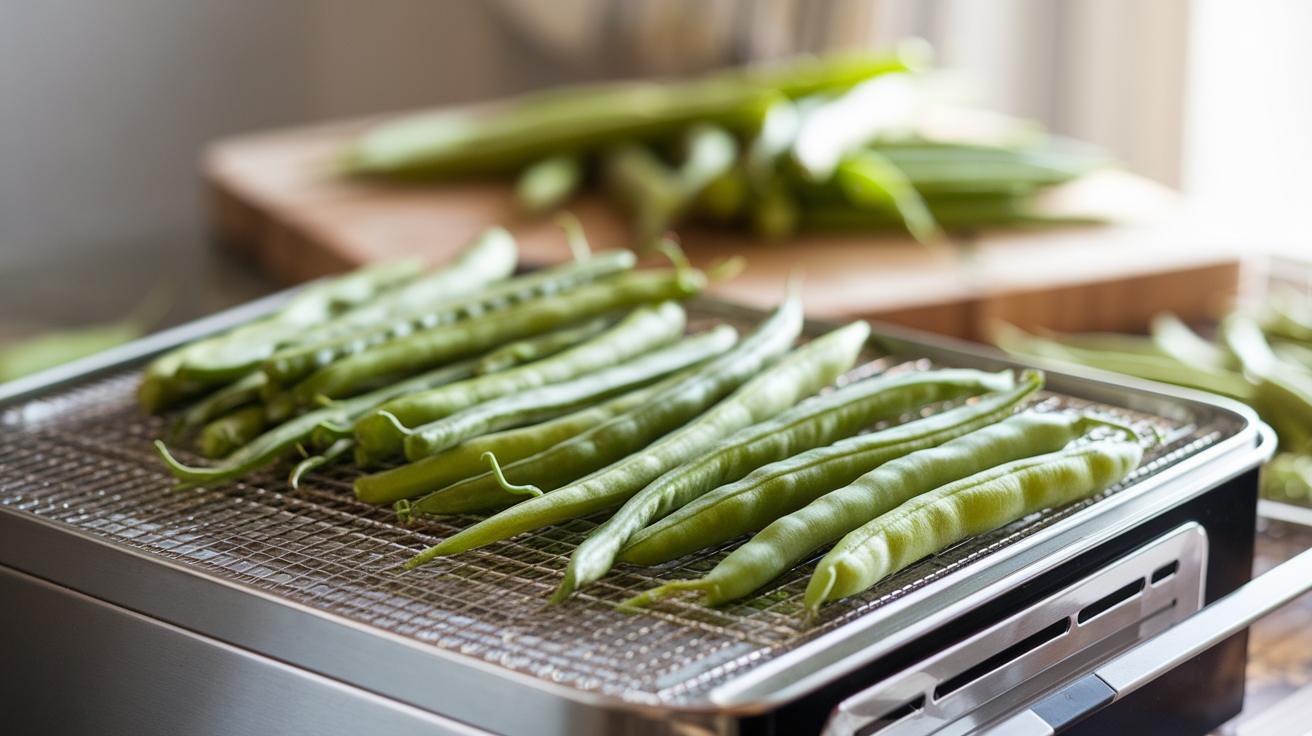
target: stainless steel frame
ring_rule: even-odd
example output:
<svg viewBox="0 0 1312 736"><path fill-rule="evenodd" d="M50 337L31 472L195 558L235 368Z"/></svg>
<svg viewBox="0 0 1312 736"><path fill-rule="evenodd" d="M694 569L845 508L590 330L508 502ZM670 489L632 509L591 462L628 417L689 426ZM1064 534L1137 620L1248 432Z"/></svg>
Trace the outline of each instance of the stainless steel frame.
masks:
<svg viewBox="0 0 1312 736"><path fill-rule="evenodd" d="M1052 375L1048 386L1057 393L1182 425L1203 416L1232 426L1227 431L1182 431L1180 443L1147 464L1134 481L1105 497L1008 528L973 547L951 553L845 609L837 606L813 631L781 630L789 645L774 649L724 645L713 660L700 662L696 682L654 693L581 688L515 668L513 660L474 656L372 625L334 610L308 605L194 565L76 527L74 512L45 516L0 503L0 564L218 642L372 693L385 699L500 733L567 734L607 733L732 734L737 718L763 713L798 698L949 621L959 619L1005 591L1028 582L1150 518L1257 466L1273 449L1247 407L1183 391L1143 392L1107 381ZM276 302L277 296L261 306L250 306L23 382L0 387L0 411L24 412L22 401L83 385L89 377L111 375L158 351L240 321ZM884 344L893 351L939 364L1002 368L1013 363L968 347L887 328ZM717 631L728 615L684 607L650 613L651 628L674 632ZM378 517L351 517L380 533L401 534ZM394 554L403 555L416 538L394 542ZM736 313L731 306L709 304L722 315ZM515 634L490 628L493 640ZM250 488L266 500L274 492ZM756 318L751 310L737 310L746 319ZM638 639L618 646L643 647ZM6 473L0 466L0 492Z"/></svg>

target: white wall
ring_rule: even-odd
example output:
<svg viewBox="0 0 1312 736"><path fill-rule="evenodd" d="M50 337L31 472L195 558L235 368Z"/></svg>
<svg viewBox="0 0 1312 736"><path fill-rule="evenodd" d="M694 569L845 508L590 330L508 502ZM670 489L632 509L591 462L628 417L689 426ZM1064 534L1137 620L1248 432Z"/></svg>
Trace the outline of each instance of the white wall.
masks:
<svg viewBox="0 0 1312 736"><path fill-rule="evenodd" d="M502 66L493 19L476 0L0 0L0 269L84 248L201 227L203 206L195 170L196 154L205 142L226 134L331 117L460 100L499 93L512 86Z"/></svg>

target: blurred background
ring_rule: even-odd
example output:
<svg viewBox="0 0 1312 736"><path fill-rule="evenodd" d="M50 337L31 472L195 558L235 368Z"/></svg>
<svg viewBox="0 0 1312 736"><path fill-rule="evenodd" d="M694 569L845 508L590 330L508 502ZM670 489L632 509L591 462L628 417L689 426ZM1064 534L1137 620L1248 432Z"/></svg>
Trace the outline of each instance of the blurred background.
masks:
<svg viewBox="0 0 1312 736"><path fill-rule="evenodd" d="M1253 248L1298 253L1310 240L1301 216L1312 158L1311 48L1304 42L1312 21L1312 1L1278 0L1233 3L1216 0L854 0L563 0L549 4L523 0L378 0L368 3L333 0L174 2L163 0L0 0L0 216L0 310L9 331L127 311L164 271L204 287L182 289L173 320L269 288L248 268L233 266L207 245L207 211L198 162L205 144L225 136L292 125L486 99L561 82L640 75L675 75L751 60L838 47L883 45L919 35L935 46L938 66L957 73L982 107L1039 120L1051 130L1103 146L1138 174L1207 201L1253 228Z"/></svg>

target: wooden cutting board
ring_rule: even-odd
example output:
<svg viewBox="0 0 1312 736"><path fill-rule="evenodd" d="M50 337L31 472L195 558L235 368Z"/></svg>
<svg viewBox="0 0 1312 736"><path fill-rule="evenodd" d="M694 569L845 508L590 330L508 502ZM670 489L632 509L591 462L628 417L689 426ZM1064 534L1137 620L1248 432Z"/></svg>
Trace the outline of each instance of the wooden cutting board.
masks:
<svg viewBox="0 0 1312 736"><path fill-rule="evenodd" d="M1190 220L1171 191L1132 175L1111 173L1079 182L1053 193L1046 205L1055 213L1109 215L1121 224L979 234L931 249L897 235L806 236L784 243L762 243L734 232L694 229L681 230L682 244L694 262L703 266L734 255L746 256L747 267L739 276L711 287L714 294L765 308L778 302L790 273L800 269L807 312L816 317L877 319L969 339L985 339L993 320L1002 319L1030 329L1143 331L1154 312L1172 311L1188 321L1205 321L1233 297L1239 281L1239 248L1230 238L1213 237ZM419 252L435 263L447 260L489 224L504 224L520 240L523 263L542 266L570 258L562 232L548 219L528 219L515 212L510 184L502 181L408 184L344 178L333 167L345 142L376 120L362 120L246 136L215 142L204 155L203 171L210 195L213 226L222 242L245 251L276 279L291 284L383 259ZM600 197L590 194L570 203L596 249L627 247L630 238L622 220Z"/></svg>

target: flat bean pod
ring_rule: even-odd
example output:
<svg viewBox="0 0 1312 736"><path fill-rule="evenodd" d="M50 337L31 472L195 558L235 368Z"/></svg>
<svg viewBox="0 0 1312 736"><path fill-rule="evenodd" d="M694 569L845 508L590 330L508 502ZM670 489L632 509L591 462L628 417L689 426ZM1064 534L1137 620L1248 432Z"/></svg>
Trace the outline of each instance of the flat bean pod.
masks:
<svg viewBox="0 0 1312 736"><path fill-rule="evenodd" d="M1030 395L1042 386L1042 374L1028 370L1012 390L985 395L973 403L890 428L851 438L805 452L788 459L759 468L738 481L712 491L641 531L616 559L640 565L658 564L749 532L759 531L772 521L801 508L825 494L842 487L884 463L922 449L936 446L1005 418Z"/></svg>
<svg viewBox="0 0 1312 736"><path fill-rule="evenodd" d="M791 295L776 311L734 349L693 372L687 379L662 391L647 403L548 450L507 467L519 478L534 481L534 490L551 489L613 464L688 422L752 379L769 362L787 351L802 329L802 308L799 300ZM587 499L577 499L571 494L561 497L563 505L536 503L527 512L510 513L526 504L516 506L460 532L417 556L407 564L413 567L440 555L466 550L573 516L576 508L594 505ZM489 480L475 478L432 495L454 497L462 502L465 495L486 495L485 484L505 480L494 475ZM746 416L750 421L750 413L734 402L731 409L714 413L714 427ZM767 392L766 383L757 383L762 388L752 390L752 399ZM660 467L666 458L654 454L652 467ZM516 493L504 489L502 497L514 502ZM683 442L664 446L676 455ZM428 497L416 504L419 509L431 508ZM785 374L795 377L794 360ZM792 395L788 388L779 388L782 393ZM642 458L651 448L633 457ZM771 380L769 389L777 388Z"/></svg>
<svg viewBox="0 0 1312 736"><path fill-rule="evenodd" d="M612 251L511 279L492 285L473 295L448 299L408 313L395 316L378 325L362 327L318 339L309 339L279 350L262 363L261 368L277 385L289 385L342 358L423 331L465 319L470 319L520 303L569 291L588 283L631 270L637 258L630 251Z"/></svg>
<svg viewBox="0 0 1312 736"><path fill-rule="evenodd" d="M625 503L623 507L589 536L572 555L557 598L606 574L620 550L647 525L724 484L737 481L755 469L856 434L859 430L930 404L991 391L1007 390L1015 385L1010 371L990 373L966 369L916 372L872 378L847 385L828 394L803 403L771 419L736 432L702 454L662 475ZM861 343L869 331L864 322L847 327Z"/></svg>
<svg viewBox="0 0 1312 736"><path fill-rule="evenodd" d="M615 395L635 390L666 376L719 355L732 347L737 339L737 332L726 324L691 337L669 347L644 354L617 365L586 374L573 380L550 385L484 402L407 432L405 439L406 460L413 462L450 448L469 438L501 429L540 422L573 412Z"/></svg>
<svg viewBox="0 0 1312 736"><path fill-rule="evenodd" d="M1060 450L1075 439L1106 422L1090 417L1064 413L1027 411L932 448L921 450L891 461L858 478L853 483L822 496L797 511L777 519L721 561L712 571L700 579L670 583L631 599L626 605L644 605L675 591L692 590L703 592L706 605L716 605L745 596L775 579L822 546L836 540L920 494L1008 462Z"/></svg>
<svg viewBox="0 0 1312 736"><path fill-rule="evenodd" d="M986 533L1044 508L1058 507L1093 495L1118 482L1139 464L1143 450L1137 442L1105 440L1012 462L976 474L914 498L846 535L820 562L807 587L805 605L813 613L824 603L859 593L885 577L926 556L970 536Z"/></svg>
<svg viewBox="0 0 1312 736"><path fill-rule="evenodd" d="M178 488L182 489L208 483L218 483L233 479L270 463L286 450L307 440L316 427L325 422L348 422L394 397L463 379L472 375L478 360L469 360L435 370L363 395L303 414L267 431L235 451L221 462L211 467L193 467L184 465L172 457L163 443L157 440L154 444L172 474L181 481Z"/></svg>
<svg viewBox="0 0 1312 736"><path fill-rule="evenodd" d="M482 456L489 452L506 463L512 463L534 455L580 434L646 402L650 397L674 382L683 380L686 376L677 375L654 386L625 394L598 405L540 424L499 432L468 440L455 447L419 461L378 473L361 476L354 481L356 499L370 503L386 504L435 492L461 481L488 473L488 463ZM490 503L474 498L469 508L447 511L442 513L461 513L495 507L496 501ZM498 494L505 493L493 483L493 490Z"/></svg>
<svg viewBox="0 0 1312 736"><path fill-rule="evenodd" d="M686 313L676 302L668 301L655 306L641 307L599 336L549 358L495 373L480 376L436 389L406 395L382 405L375 413L360 420L356 428L356 463L366 465L402 453L405 431L396 425L412 427L435 421L480 403L526 390L570 380L622 362L677 340L686 326Z"/></svg>
<svg viewBox="0 0 1312 736"><path fill-rule="evenodd" d="M396 380L443 363L486 351L502 344L573 322L585 320L613 310L631 308L644 303L686 298L700 292L705 285L705 276L699 271L684 269L661 269L625 274L563 294L510 307L495 314L473 319L448 327L425 330L345 358L316 372L295 388L294 395L303 406L313 405L319 396L336 398L360 392L361 388L380 381Z"/></svg>

